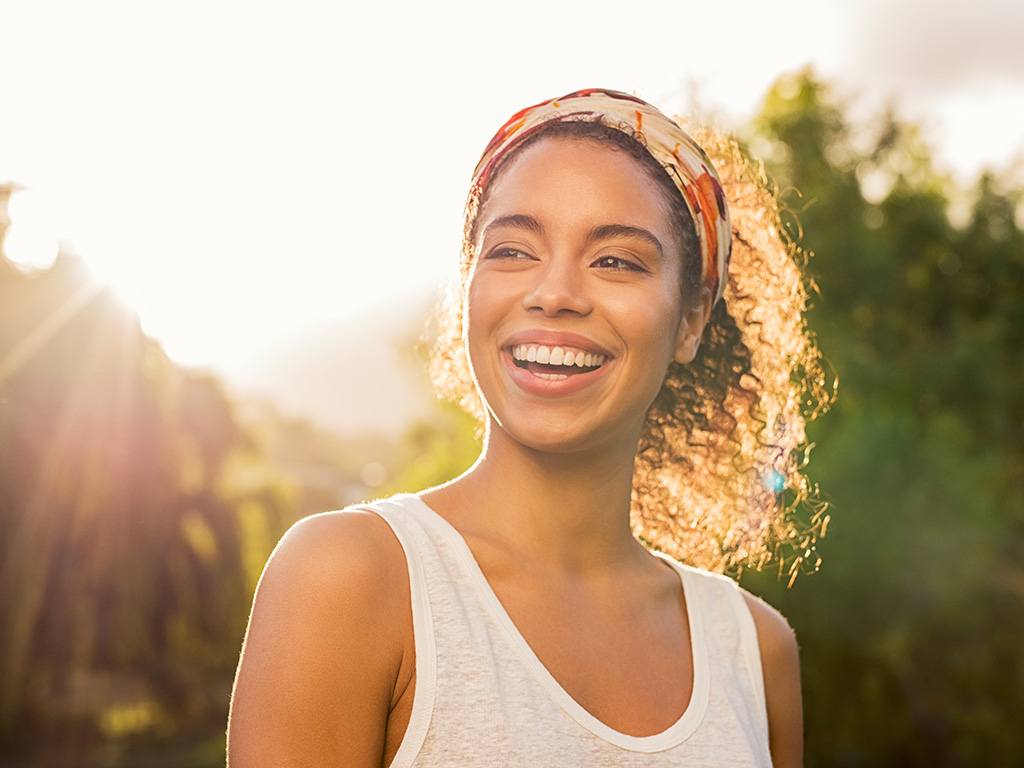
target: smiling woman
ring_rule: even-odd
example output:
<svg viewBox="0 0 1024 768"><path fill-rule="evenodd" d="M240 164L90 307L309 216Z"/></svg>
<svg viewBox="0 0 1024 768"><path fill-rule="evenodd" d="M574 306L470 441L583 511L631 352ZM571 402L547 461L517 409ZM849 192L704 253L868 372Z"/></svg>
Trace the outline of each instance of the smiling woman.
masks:
<svg viewBox="0 0 1024 768"><path fill-rule="evenodd" d="M801 401L822 401L817 354L803 327L804 288L790 249L779 238L773 199L733 146L715 141L727 171L723 185L707 156L678 125L644 102L622 93L589 89L519 111L495 136L477 167L466 210L461 287L436 350L434 372L441 388L479 416L486 430L482 454L471 470L444 486L302 521L286 535L268 564L257 594L236 681L229 727L229 760L233 766L327 763L349 766L529 765L632 766L795 766L802 762L799 670L795 639L782 616L714 571L763 562L795 531L783 502L807 495L796 454L804 440Z"/></svg>

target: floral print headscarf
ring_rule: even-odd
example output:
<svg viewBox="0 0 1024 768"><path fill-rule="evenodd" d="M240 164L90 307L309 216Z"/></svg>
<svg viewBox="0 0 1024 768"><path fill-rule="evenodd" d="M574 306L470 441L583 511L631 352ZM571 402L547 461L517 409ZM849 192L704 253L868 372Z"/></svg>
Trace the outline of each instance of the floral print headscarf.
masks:
<svg viewBox="0 0 1024 768"><path fill-rule="evenodd" d="M702 260L702 280L716 303L725 291L731 245L731 228L728 207L718 175L704 151L675 121L637 97L622 92L588 88L523 109L512 116L490 141L474 171L474 187L482 191L495 164L513 147L548 124L559 121L586 121L597 122L635 137L665 169L678 187L695 223Z"/></svg>

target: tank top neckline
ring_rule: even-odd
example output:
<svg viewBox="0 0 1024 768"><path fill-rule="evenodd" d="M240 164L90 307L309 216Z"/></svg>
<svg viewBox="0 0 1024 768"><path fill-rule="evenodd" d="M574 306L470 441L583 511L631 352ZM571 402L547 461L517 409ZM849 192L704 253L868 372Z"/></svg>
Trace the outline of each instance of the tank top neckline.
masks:
<svg viewBox="0 0 1024 768"><path fill-rule="evenodd" d="M692 735L704 718L709 701L710 677L707 645L698 586L694 575L689 568L666 556L655 553L669 564L679 575L685 599L690 631L690 652L693 664L693 685L689 702L677 721L660 733L646 736L634 736L617 731L596 718L573 698L550 673L533 651L506 611L484 575L463 536L446 520L416 495L404 494L396 499L413 505L420 513L417 517L447 541L488 612L501 630L530 673L552 699L579 725L605 741L624 749L636 752L652 753L672 749Z"/></svg>

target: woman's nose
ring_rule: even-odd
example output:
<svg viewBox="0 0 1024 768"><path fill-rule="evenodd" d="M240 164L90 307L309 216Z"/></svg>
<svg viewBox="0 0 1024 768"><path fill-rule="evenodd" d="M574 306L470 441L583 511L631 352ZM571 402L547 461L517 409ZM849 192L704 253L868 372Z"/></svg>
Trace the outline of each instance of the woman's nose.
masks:
<svg viewBox="0 0 1024 768"><path fill-rule="evenodd" d="M584 275L579 272L579 267L568 260L551 259L542 269L537 271L537 278L531 289L524 295L523 304L527 310L538 310L549 316L555 316L563 312L569 312L580 315L588 314L592 307L586 292Z"/></svg>

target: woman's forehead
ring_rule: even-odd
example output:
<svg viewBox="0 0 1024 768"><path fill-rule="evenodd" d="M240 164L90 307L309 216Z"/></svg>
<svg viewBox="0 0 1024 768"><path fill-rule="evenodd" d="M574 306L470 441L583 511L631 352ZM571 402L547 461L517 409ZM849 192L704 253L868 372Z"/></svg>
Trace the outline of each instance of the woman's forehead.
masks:
<svg viewBox="0 0 1024 768"><path fill-rule="evenodd" d="M588 209L593 213L602 209L647 219L665 219L670 203L647 169L626 153L614 147L589 139L570 139L558 137L541 139L520 151L505 164L493 179L486 194L480 214L484 218L507 215L509 208L545 208L556 214L560 204L568 214Z"/></svg>

